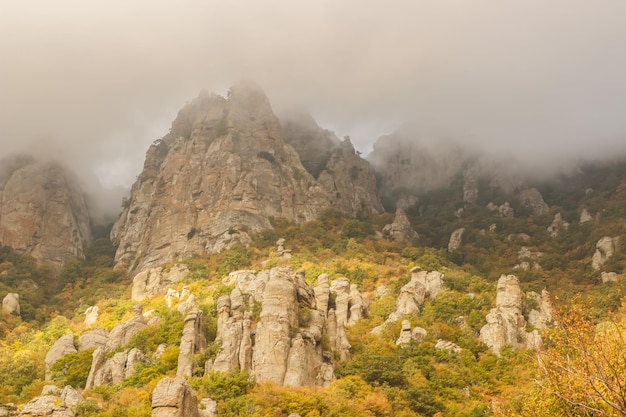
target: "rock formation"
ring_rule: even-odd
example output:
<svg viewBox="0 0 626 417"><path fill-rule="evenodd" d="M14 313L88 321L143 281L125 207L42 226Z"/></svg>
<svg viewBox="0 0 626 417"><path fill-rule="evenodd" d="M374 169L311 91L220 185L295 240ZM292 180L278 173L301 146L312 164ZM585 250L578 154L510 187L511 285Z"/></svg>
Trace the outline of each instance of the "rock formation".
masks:
<svg viewBox="0 0 626 417"><path fill-rule="evenodd" d="M88 327L89 327L93 326L96 322L98 318L99 312L99 307L97 306L91 306L86 309L85 314L84 324Z"/></svg>
<svg viewBox="0 0 626 417"><path fill-rule="evenodd" d="M269 217L282 217L298 222L314 220L326 209L333 207L353 215L378 213L381 207L375 192L375 182L367 163L357 155L348 140L332 149L330 158L317 179L305 169L296 150L286 142L285 135L264 94L254 86L241 82L232 88L227 98L204 93L181 110L167 135L153 144L148 151L143 171L132 188L130 199L111 233L112 241L117 244L116 263L140 269L194 254L219 251L238 241L250 243L248 233L271 228Z"/></svg>
<svg viewBox="0 0 626 417"><path fill-rule="evenodd" d="M129 343L132 336L147 325L142 313L144 307L140 305L135 305L133 308L133 318L113 328L106 343L105 348L106 351L113 351Z"/></svg>
<svg viewBox="0 0 626 417"><path fill-rule="evenodd" d="M403 315L410 315L419 313L425 298L429 298L434 299L443 287L443 274L437 271L426 272L419 267L414 267L411 271L411 281L402 287L396 301L396 310L390 314L383 325L373 328L371 334L379 334L386 324L397 322Z"/></svg>
<svg viewBox="0 0 626 417"><path fill-rule="evenodd" d="M167 377L160 380L157 384L152 393L152 417L200 417L198 406L197 396L184 378L180 377L173 378Z"/></svg>
<svg viewBox="0 0 626 417"><path fill-rule="evenodd" d="M399 336L397 340L396 341L396 345L402 346L407 344L411 342L413 338L412 337L412 332L411 325L410 321L404 319L401 325L401 331Z"/></svg>
<svg viewBox="0 0 626 417"><path fill-rule="evenodd" d="M28 402L21 411L20 416L37 417L75 417L76 405L84 399L81 394L72 387L67 385L62 390L54 386L45 386L42 391L42 394Z"/></svg>
<svg viewBox="0 0 626 417"><path fill-rule="evenodd" d="M17 158L12 160L1 160L0 179L0 244L12 247L16 252L29 255L36 259L39 264L49 266L54 272L58 272L69 259L83 258L91 237L89 217L83 195L76 179L59 164L48 162L39 162L29 158Z"/></svg>
<svg viewBox="0 0 626 417"><path fill-rule="evenodd" d="M48 351L45 358L46 372L46 378L50 377L49 373L51 369L55 362L62 358L66 355L72 353L77 353L77 349L74 345L74 337L72 334L68 334L61 337L56 341Z"/></svg>
<svg viewBox="0 0 626 417"><path fill-rule="evenodd" d="M526 293L526 296L534 301L536 305L528 314L528 322L535 328L541 330L545 329L552 321L552 305L549 298L549 293L544 289L541 294L541 295L534 292L530 292Z"/></svg>
<svg viewBox="0 0 626 417"><path fill-rule="evenodd" d="M443 339L438 339L435 345L435 349L447 350L455 353L459 353L462 349L461 347L454 343L449 341L441 340Z"/></svg>
<svg viewBox="0 0 626 417"><path fill-rule="evenodd" d="M522 294L517 277L513 275L502 275L497 284L496 307L491 309L490 313L486 316L487 324L483 326L480 332L480 338L495 354L499 354L502 348L507 345L518 348L538 348L541 343L541 339L537 331L530 332L526 332L526 321L523 316L522 311Z"/></svg>
<svg viewBox="0 0 626 417"><path fill-rule="evenodd" d="M561 213L556 213L553 221L551 224L547 229L547 230L551 237L555 238L559 236L563 231L567 231L569 227L569 223L562 219Z"/></svg>
<svg viewBox="0 0 626 417"><path fill-rule="evenodd" d="M523 206L531 209L534 215L541 215L547 213L549 209L549 207L545 202L540 192L535 188L527 188L518 193L517 198L519 199Z"/></svg>
<svg viewBox="0 0 626 417"><path fill-rule="evenodd" d="M125 351L115 353L112 357L108 358L104 349L101 346L92 353L92 365L86 383L86 389L90 389L102 385L112 383L117 385L134 374L136 365L140 363L147 363L148 359L141 351L135 348Z"/></svg>
<svg viewBox="0 0 626 417"><path fill-rule="evenodd" d="M100 347L104 348L106 345L109 336L109 332L103 328L96 328L96 329L87 331L81 334L78 339L78 347L79 351L91 349Z"/></svg>
<svg viewBox="0 0 626 417"><path fill-rule="evenodd" d="M138 302L153 296L164 293L169 286L185 278L189 272L188 267L183 264L176 264L167 271L160 267L146 269L135 275L133 282L131 299Z"/></svg>
<svg viewBox="0 0 626 417"><path fill-rule="evenodd" d="M221 341L221 347L214 361L206 366L207 371L229 372L238 369L248 371L259 382L269 381L279 384L296 386L311 385L327 386L334 378L332 352L323 352L322 338L325 334L329 341L329 347L341 359L348 359L350 346L343 329L363 316L363 301L359 291L345 278L338 278L329 284L327 275L323 274L318 277L318 285L313 289L304 279L304 272L293 273L290 268L278 267L267 271L238 271L230 275L226 282L234 281L235 287L229 296L223 296L217 301L218 319L217 340ZM261 311L258 317L253 317L252 312L256 305Z"/></svg>
<svg viewBox="0 0 626 417"><path fill-rule="evenodd" d="M185 318L178 361L177 376L182 377L192 377L194 368L194 354L201 352L205 349L207 345L203 312L198 309L192 309Z"/></svg>
<svg viewBox="0 0 626 417"><path fill-rule="evenodd" d="M462 243L462 237L465 230L464 228L461 228L454 230L450 237L448 245L448 252L454 252L460 247Z"/></svg>
<svg viewBox="0 0 626 417"><path fill-rule="evenodd" d="M609 237L605 236L598 241L596 245L596 250L592 258L592 268L597 271L599 271L607 260L615 253L618 247L619 243L619 237Z"/></svg>
<svg viewBox="0 0 626 417"><path fill-rule="evenodd" d="M15 293L9 293L3 298L2 305L2 310L9 314L20 315L19 294Z"/></svg>
<svg viewBox="0 0 626 417"><path fill-rule="evenodd" d="M618 277L617 273L613 272L607 272L603 271L601 274L601 279L602 283L613 282L618 282Z"/></svg>
<svg viewBox="0 0 626 417"><path fill-rule="evenodd" d="M580 215L579 224L583 224L592 220L593 220L593 217L592 216L586 208L583 208L583 209Z"/></svg>
<svg viewBox="0 0 626 417"><path fill-rule="evenodd" d="M410 242L419 238L418 233L413 230L406 214L401 208L397 208L394 220L391 224L387 224L382 231L383 237L398 242Z"/></svg>
<svg viewBox="0 0 626 417"><path fill-rule="evenodd" d="M478 173L476 167L472 167L465 170L463 177L463 202L473 204L478 200L479 189L478 188Z"/></svg>

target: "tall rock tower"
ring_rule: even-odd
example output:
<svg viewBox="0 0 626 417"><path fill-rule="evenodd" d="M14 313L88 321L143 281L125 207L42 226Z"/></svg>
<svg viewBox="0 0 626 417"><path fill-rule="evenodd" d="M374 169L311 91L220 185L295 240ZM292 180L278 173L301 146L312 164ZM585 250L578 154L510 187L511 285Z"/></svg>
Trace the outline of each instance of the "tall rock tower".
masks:
<svg viewBox="0 0 626 417"><path fill-rule="evenodd" d="M205 92L181 110L167 135L153 144L148 151L143 171L133 186L129 201L112 231L112 239L118 246L116 262L130 269L138 269L198 253L217 252L238 241L248 242L250 233L271 227L269 217L283 217L300 223L315 219L327 208L336 207L353 215L376 213L381 210L369 165L357 156L349 143L337 145L336 162L328 162L341 171L353 172L354 182L365 176L367 184L359 189L368 189L364 195L329 189L325 181L318 180L305 169L296 150L284 140L284 132L265 95L258 87L247 83L239 83L231 88L227 98ZM355 157L364 164L351 171L349 165ZM347 182L339 178L334 183L342 184ZM345 170L340 160L347 160Z"/></svg>

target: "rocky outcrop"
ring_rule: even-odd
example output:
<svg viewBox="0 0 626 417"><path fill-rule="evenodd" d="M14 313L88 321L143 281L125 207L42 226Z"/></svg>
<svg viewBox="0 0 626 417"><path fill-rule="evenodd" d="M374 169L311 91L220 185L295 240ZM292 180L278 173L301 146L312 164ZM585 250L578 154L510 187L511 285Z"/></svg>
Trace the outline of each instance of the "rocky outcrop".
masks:
<svg viewBox="0 0 626 417"><path fill-rule="evenodd" d="M496 307L491 309L490 313L486 316L487 324L481 328L480 334L480 338L495 354L499 355L501 350L505 346L511 346L517 348L538 348L541 342L541 339L536 329L532 332L526 332L526 321L522 313L522 294L517 277L513 275L502 275L498 281L497 288L496 303Z"/></svg>
<svg viewBox="0 0 626 417"><path fill-rule="evenodd" d="M68 334L61 337L56 341L48 351L45 358L46 372L46 378L50 377L49 373L51 369L55 362L62 358L66 355L72 353L77 353L77 349L74 345L74 337L72 334Z"/></svg>
<svg viewBox="0 0 626 417"><path fill-rule="evenodd" d="M119 325L114 327L111 331L105 346L105 351L113 351L129 343L133 335L143 328L147 325L145 319L142 314L143 309L143 305L135 305L133 308L133 318Z"/></svg>
<svg viewBox="0 0 626 417"><path fill-rule="evenodd" d="M264 94L255 86L241 83L231 88L228 98L204 93L181 110L167 135L153 144L147 153L143 171L133 186L128 204L111 232L112 241L117 245L116 262L129 268L136 266L138 270L194 254L219 251L236 242L251 243L248 233L271 228L269 217L282 217L300 223L315 219L328 208L335 208L353 215L378 213L382 209L375 193L374 179L366 162L357 155L348 140L333 149L326 166L317 179L305 169L296 150L285 141L285 135Z"/></svg>
<svg viewBox="0 0 626 417"><path fill-rule="evenodd" d="M443 287L443 274L437 271L426 272L419 267L415 267L411 269L411 281L401 288L400 293L396 301L396 310L388 316L384 324L376 327L372 330L371 334L379 334L383 329L386 324L397 322L403 315L411 315L419 313L425 298L429 298L434 299Z"/></svg>
<svg viewBox="0 0 626 417"><path fill-rule="evenodd" d="M333 364L333 352L341 359L348 359L350 346L344 328L359 320L363 315L363 299L357 289L345 278L339 278L330 283L326 274L318 276L318 285L313 289L304 279L304 271L293 272L290 268L278 267L267 271L239 271L230 275L226 281L235 283L235 287L229 296L222 296L217 302L217 340L222 344L214 362L207 363L206 371L229 372L238 369L248 371L259 382L270 381L278 384L295 386L312 385L326 386L334 379ZM324 352L321 339L326 335L331 352ZM260 308L258 317L253 316L253 310Z"/></svg>
<svg viewBox="0 0 626 417"><path fill-rule="evenodd" d="M579 224L583 224L593 220L593 217L592 216L586 208L583 208L583 209L580 215Z"/></svg>
<svg viewBox="0 0 626 417"><path fill-rule="evenodd" d="M410 321L406 320L403 320L401 327L400 335L396 341L396 345L402 346L403 345L409 344L412 340L412 332L411 325Z"/></svg>
<svg viewBox="0 0 626 417"><path fill-rule="evenodd" d="M92 365L86 383L86 389L90 389L102 385L111 383L118 384L132 376L135 372L136 365L140 363L147 363L148 359L138 348L115 353L112 357L108 358L104 349L100 347L92 353Z"/></svg>
<svg viewBox="0 0 626 417"><path fill-rule="evenodd" d="M167 377L159 380L152 393L152 417L200 417L198 406L197 396L184 378L180 377L172 378Z"/></svg>
<svg viewBox="0 0 626 417"><path fill-rule="evenodd" d="M185 318L178 361L177 374L178 377L189 377L193 376L194 364L194 355L205 350L207 345L205 330L205 326L203 312L198 309L192 309Z"/></svg>
<svg viewBox="0 0 626 417"><path fill-rule="evenodd" d="M613 272L607 272L603 271L601 274L601 281L602 283L613 282L618 282L618 277L617 273Z"/></svg>
<svg viewBox="0 0 626 417"><path fill-rule="evenodd" d="M458 353L461 352L462 348L456 344L452 342L443 340L442 339L438 339L435 345L435 349L446 350L450 351L454 353Z"/></svg>
<svg viewBox="0 0 626 417"><path fill-rule="evenodd" d="M598 241L596 245L596 250L592 258L592 268L597 271L601 270L602 267L607 260L615 253L618 248L619 242L619 237L609 237L605 236Z"/></svg>
<svg viewBox="0 0 626 417"><path fill-rule="evenodd" d="M67 261L76 258L84 258L85 251L91 239L89 217L83 194L75 177L59 164L48 162L40 162L26 157L1 161L0 178L0 244L10 246L19 253L29 255L36 259L39 264L50 267L54 272L58 272Z"/></svg>
<svg viewBox="0 0 626 417"><path fill-rule="evenodd" d="M526 297L532 300L536 306L529 311L528 316L528 322L535 328L541 330L545 329L553 321L552 312L553 311L551 302L549 297L549 293L544 289L541 294L541 295L534 292L530 292L526 293Z"/></svg>
<svg viewBox="0 0 626 417"><path fill-rule="evenodd" d="M569 223L562 219L561 213L556 213L552 223L547 229L547 230L551 237L555 238L559 236L563 232L569 230Z"/></svg>
<svg viewBox="0 0 626 417"><path fill-rule="evenodd" d="M159 294L163 294L169 286L185 278L189 272L188 267L183 264L176 264L167 271L160 267L146 269L135 275L133 282L131 297L132 301L142 301L147 298L152 297Z"/></svg>
<svg viewBox="0 0 626 417"><path fill-rule="evenodd" d="M25 405L19 415L30 417L75 417L76 405L84 399L81 394L72 387L67 385L62 390L54 386L45 386L40 396L34 398Z"/></svg>
<svg viewBox="0 0 626 417"><path fill-rule="evenodd" d="M498 212L502 217L513 218L514 216L514 209L510 206L509 202L506 202L499 206L495 205L492 201L485 207L489 210L493 212Z"/></svg>
<svg viewBox="0 0 626 417"><path fill-rule="evenodd" d="M387 224L382 231L383 237L398 242L410 242L419 238L418 233L413 230L406 214L401 208L397 208L394 220L391 224Z"/></svg>
<svg viewBox="0 0 626 417"><path fill-rule="evenodd" d="M465 170L463 177L463 202L473 204L478 200L479 189L478 188L478 173L476 167L472 167Z"/></svg>
<svg viewBox="0 0 626 417"><path fill-rule="evenodd" d="M461 228L454 230L450 237L448 245L448 252L453 252L455 251L461 246L462 242L462 237L466 229L462 228Z"/></svg>
<svg viewBox="0 0 626 417"><path fill-rule="evenodd" d="M20 315L19 294L15 293L8 293L3 299L2 303L2 307L3 311L9 314Z"/></svg>
<svg viewBox="0 0 626 417"><path fill-rule="evenodd" d="M517 197L523 206L529 208L534 215L543 215L549 211L549 206L545 202L540 192L535 188L528 188L523 190L518 193Z"/></svg>
<svg viewBox="0 0 626 417"><path fill-rule="evenodd" d="M78 349L79 351L91 349L100 347L104 348L106 345L109 336L109 332L103 328L96 328L96 329L87 331L81 334L78 339Z"/></svg>
<svg viewBox="0 0 626 417"><path fill-rule="evenodd" d="M97 306L91 306L86 309L85 314L84 324L88 327L89 327L93 326L96 322L98 318L99 314L99 307Z"/></svg>

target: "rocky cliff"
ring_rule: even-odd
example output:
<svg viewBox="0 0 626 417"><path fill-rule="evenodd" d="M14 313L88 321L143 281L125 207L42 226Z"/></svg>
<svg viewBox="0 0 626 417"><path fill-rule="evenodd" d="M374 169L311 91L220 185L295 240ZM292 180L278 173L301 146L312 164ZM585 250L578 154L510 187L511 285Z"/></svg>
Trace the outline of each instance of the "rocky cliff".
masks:
<svg viewBox="0 0 626 417"><path fill-rule="evenodd" d="M381 208L375 189L375 181L366 162L357 155L349 141L320 145L328 148L328 161L305 160L314 176L305 168L297 151L285 141L286 131L294 143L298 142L296 124L285 130L276 118L264 93L254 86L242 83L231 88L227 98L204 92L179 112L168 134L153 144L148 151L143 170L132 188L130 199L112 231L111 238L118 246L116 261L128 267L154 265L197 253L220 251L237 241L249 242L248 233L271 227L269 217L283 217L300 223L315 219L326 209L333 207L353 215L378 213ZM307 148L298 147L305 154Z"/></svg>
<svg viewBox="0 0 626 417"><path fill-rule="evenodd" d="M85 250L91 239L89 216L82 191L73 175L60 165L52 162L37 161L30 158L18 158L6 159L0 162L0 244L10 246L18 252L30 255L42 265L50 266L54 271L59 271L65 262L71 259L84 257Z"/></svg>

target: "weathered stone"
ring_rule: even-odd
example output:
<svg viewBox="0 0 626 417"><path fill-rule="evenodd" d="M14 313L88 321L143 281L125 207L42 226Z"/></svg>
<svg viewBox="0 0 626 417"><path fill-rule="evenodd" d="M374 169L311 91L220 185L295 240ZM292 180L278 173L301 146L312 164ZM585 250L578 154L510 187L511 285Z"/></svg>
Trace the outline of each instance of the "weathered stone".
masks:
<svg viewBox="0 0 626 417"><path fill-rule="evenodd" d="M331 149L331 155L318 178L307 172L296 149L291 145L263 92L252 84L240 83L232 87L227 98L203 93L180 111L167 135L153 144L147 152L144 168L132 188L128 205L112 229L111 238L118 247L115 259L118 265L137 266L138 270L195 254L220 251L238 242L251 243L249 233L272 228L269 217L282 217L300 223L316 219L327 209L332 207L352 215L366 215L382 212L382 207L376 193L375 179L369 168L369 163L358 156L348 139Z"/></svg>
<svg viewBox="0 0 626 417"><path fill-rule="evenodd" d="M461 245L462 241L462 237L465 230L464 228L461 228L457 229L451 234L448 245L448 252L453 252L457 250Z"/></svg>
<svg viewBox="0 0 626 417"><path fill-rule="evenodd" d="M618 275L614 272L607 272L603 271L601 274L601 279L602 283L613 282L618 282Z"/></svg>
<svg viewBox="0 0 626 417"><path fill-rule="evenodd" d="M455 353L459 353L462 349L461 347L457 345L452 342L443 340L442 339L438 339L435 345L436 350L437 349L448 350Z"/></svg>
<svg viewBox="0 0 626 417"><path fill-rule="evenodd" d="M217 402L209 398L203 398L200 402L200 410L199 408L200 417L217 417Z"/></svg>
<svg viewBox="0 0 626 417"><path fill-rule="evenodd" d="M596 245L596 250L592 258L592 269L599 271L607 260L615 253L618 248L619 242L619 237L613 237L615 238L605 236L598 241Z"/></svg>
<svg viewBox="0 0 626 417"><path fill-rule="evenodd" d="M85 314L84 324L88 327L89 327L93 326L96 322L98 318L99 312L99 307L97 306L91 306L86 309Z"/></svg>
<svg viewBox="0 0 626 417"><path fill-rule="evenodd" d="M51 369L55 362L62 358L66 355L70 353L78 353L74 345L74 337L72 334L68 334L61 337L54 343L47 353L45 358L46 372L46 378L49 378L49 373Z"/></svg>
<svg viewBox="0 0 626 417"><path fill-rule="evenodd" d="M202 310L196 309L192 309L185 318L178 360L177 377L189 377L193 376L194 360L194 355L205 350L207 345L206 339L204 318Z"/></svg>
<svg viewBox="0 0 626 417"><path fill-rule="evenodd" d="M530 208L535 215L543 215L549 211L549 206L545 202L540 192L535 188L528 188L521 191L517 196L520 201L524 207Z"/></svg>
<svg viewBox="0 0 626 417"><path fill-rule="evenodd" d="M147 363L149 359L139 350L135 347L129 351L116 352L111 358L107 358L104 348L99 347L92 353L92 363L86 383L86 389L90 389L102 385L111 383L118 384L130 377L134 374L136 365L140 363Z"/></svg>
<svg viewBox="0 0 626 417"><path fill-rule="evenodd" d="M509 202L506 202L496 208L501 216L507 218L513 218L514 216L514 209L510 206Z"/></svg>
<svg viewBox="0 0 626 417"><path fill-rule="evenodd" d="M403 320L401 329L399 337L396 341L396 345L400 345L398 346L409 344L412 340L412 334L411 323L407 320Z"/></svg>
<svg viewBox="0 0 626 417"><path fill-rule="evenodd" d="M542 330L546 328L548 324L552 322L552 305L549 298L549 293L544 289L540 295L534 292L525 293L527 297L534 300L538 308L533 308L528 314L528 322L537 329Z"/></svg>
<svg viewBox="0 0 626 417"><path fill-rule="evenodd" d="M328 309L328 305L330 290L329 279L328 274L323 273L317 277L317 284L314 288L316 303L317 308L325 313Z"/></svg>
<svg viewBox="0 0 626 417"><path fill-rule="evenodd" d="M84 258L86 249L91 240L90 220L82 191L75 176L59 164L51 162L41 162L26 158L1 161L2 169L0 173L0 244L12 247L17 253L29 255L36 259L38 264L50 267L57 274L66 262L72 259Z"/></svg>
<svg viewBox="0 0 626 417"><path fill-rule="evenodd" d="M180 377L173 378L167 377L160 380L157 384L152 393L152 417L199 417L200 415L198 408L197 397L195 393L184 378Z"/></svg>
<svg viewBox="0 0 626 417"><path fill-rule="evenodd" d="M562 219L561 213L556 213L553 221L551 224L547 229L547 230L551 237L555 238L559 236L563 231L567 231L569 227L569 223Z"/></svg>
<svg viewBox="0 0 626 417"><path fill-rule="evenodd" d="M186 300L182 302L177 305L176 310L182 314L182 315L186 315L188 311L195 307L196 301L196 297L192 294L188 296Z"/></svg>
<svg viewBox="0 0 626 417"><path fill-rule="evenodd" d="M540 344L540 339L538 333L527 333L525 330L526 322L522 314L522 295L518 279L513 275L502 275L497 284L496 307L491 309L490 313L486 316L487 324L481 328L480 335L480 339L491 348L494 353L498 355L503 347L508 345L517 348L521 348L534 347Z"/></svg>
<svg viewBox="0 0 626 417"><path fill-rule="evenodd" d="M105 347L110 333L103 328L96 328L96 329L87 331L80 335L78 339L78 351L86 350L99 347Z"/></svg>
<svg viewBox="0 0 626 417"><path fill-rule="evenodd" d="M479 192L478 187L478 173L476 167L471 167L466 169L463 176L463 202L471 204L476 203L478 196Z"/></svg>
<svg viewBox="0 0 626 417"><path fill-rule="evenodd" d="M586 208L583 208L583 209L580 215L579 224L584 224L594 219Z"/></svg>
<svg viewBox="0 0 626 417"><path fill-rule="evenodd" d="M112 351L124 346L129 343L132 336L147 325L143 316L142 313L143 306L139 305L135 305L133 308L134 317L131 319L113 328L105 346L105 351Z"/></svg>
<svg viewBox="0 0 626 417"><path fill-rule="evenodd" d="M142 301L147 298L164 293L169 286L183 279L188 275L189 271L187 266L183 264L176 264L168 271L164 271L162 267L144 269L133 277L133 282L131 299L134 301Z"/></svg>
<svg viewBox="0 0 626 417"><path fill-rule="evenodd" d="M395 217L393 222L385 226L382 231L383 237L398 242L410 242L419 238L418 233L413 230L406 214L400 207L396 211Z"/></svg>
<svg viewBox="0 0 626 417"><path fill-rule="evenodd" d="M16 315L20 315L19 294L15 293L9 293L3 298L2 305L2 309L7 313Z"/></svg>
<svg viewBox="0 0 626 417"><path fill-rule="evenodd" d="M424 329L420 327L414 327L411 333L411 336L412 340L419 341L417 342L421 341L427 336L428 332Z"/></svg>

